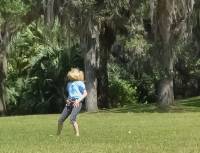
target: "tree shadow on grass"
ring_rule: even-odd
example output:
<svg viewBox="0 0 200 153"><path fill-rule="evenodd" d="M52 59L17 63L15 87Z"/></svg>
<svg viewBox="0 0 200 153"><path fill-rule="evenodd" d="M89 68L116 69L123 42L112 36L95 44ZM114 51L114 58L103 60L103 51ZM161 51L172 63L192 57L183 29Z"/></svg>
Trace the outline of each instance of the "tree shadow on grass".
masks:
<svg viewBox="0 0 200 153"><path fill-rule="evenodd" d="M177 107L181 108L186 112L200 112L200 97L194 97L192 98L191 98L180 100L177 101Z"/></svg>
<svg viewBox="0 0 200 153"><path fill-rule="evenodd" d="M192 98L180 100L177 100L175 105L168 107L162 108L164 107L159 107L158 105L154 104L136 104L126 105L122 107L116 108L111 109L101 110L103 112L120 113L126 113L130 112L135 113L175 113L192 112L200 112L200 97L194 97Z"/></svg>

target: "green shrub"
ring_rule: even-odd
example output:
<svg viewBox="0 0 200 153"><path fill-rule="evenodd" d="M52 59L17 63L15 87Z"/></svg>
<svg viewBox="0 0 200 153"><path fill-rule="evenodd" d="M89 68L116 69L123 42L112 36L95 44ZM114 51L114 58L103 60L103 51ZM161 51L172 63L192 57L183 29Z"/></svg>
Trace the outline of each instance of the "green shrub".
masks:
<svg viewBox="0 0 200 153"><path fill-rule="evenodd" d="M136 84L137 88L136 93L137 101L140 103L151 103L156 101L155 88L155 80L153 75L148 75L144 73L139 80L136 81Z"/></svg>
<svg viewBox="0 0 200 153"><path fill-rule="evenodd" d="M51 38L54 40L51 40L46 34L41 26L37 26L33 24L23 31L18 33L10 45L10 51L8 61L8 75L6 83L7 91L7 106L9 114L22 114L55 113L60 112L61 107L64 102L64 91L65 81L64 79L67 71L72 67L78 67L82 68L83 64L83 60L80 48L78 44L75 44L59 46L59 42L56 41L57 36Z"/></svg>
<svg viewBox="0 0 200 153"><path fill-rule="evenodd" d="M126 104L134 103L136 99L136 87L129 81L122 77L123 69L121 69L118 65L114 64L110 64L109 67L109 101L110 101L112 106L115 107L115 106L120 105L122 106Z"/></svg>

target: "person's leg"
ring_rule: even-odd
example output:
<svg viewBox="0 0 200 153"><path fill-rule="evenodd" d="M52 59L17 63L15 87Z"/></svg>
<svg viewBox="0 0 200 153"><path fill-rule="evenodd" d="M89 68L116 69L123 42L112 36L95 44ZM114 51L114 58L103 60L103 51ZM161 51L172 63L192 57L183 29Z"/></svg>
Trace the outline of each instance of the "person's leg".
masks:
<svg viewBox="0 0 200 153"><path fill-rule="evenodd" d="M65 106L65 107L62 112L60 118L58 120L58 126L57 131L57 135L60 135L61 132L63 127L63 124L66 119L70 114L72 110L69 106Z"/></svg>
<svg viewBox="0 0 200 153"><path fill-rule="evenodd" d="M77 136L81 135L79 133L79 129L78 124L75 120L72 124L75 132L75 135Z"/></svg>
<svg viewBox="0 0 200 153"><path fill-rule="evenodd" d="M75 132L75 135L78 136L79 136L79 128L78 124L76 120L76 118L81 109L82 105L82 103L80 103L79 107L73 107L70 118L71 123Z"/></svg>

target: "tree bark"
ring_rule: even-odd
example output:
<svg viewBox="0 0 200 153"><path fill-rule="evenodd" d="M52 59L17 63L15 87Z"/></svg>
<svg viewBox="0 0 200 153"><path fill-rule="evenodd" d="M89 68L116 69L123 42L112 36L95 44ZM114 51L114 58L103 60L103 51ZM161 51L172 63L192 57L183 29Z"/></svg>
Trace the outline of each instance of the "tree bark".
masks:
<svg viewBox="0 0 200 153"><path fill-rule="evenodd" d="M95 56L96 56L94 45L95 44L94 40L90 40L92 45L88 52L85 55L85 70L86 86L88 94L86 100L86 108L88 112L96 112L98 110L97 103L97 84L96 69L96 65L95 67L94 62L96 62Z"/></svg>
<svg viewBox="0 0 200 153"><path fill-rule="evenodd" d="M6 78L7 62L5 52L6 51L0 50L0 115L5 115L6 111L6 107L5 96L5 92L4 85L5 87L4 83Z"/></svg>
<svg viewBox="0 0 200 153"><path fill-rule="evenodd" d="M160 63L162 66L162 70L160 71L164 72L164 74L161 74L162 78L159 83L158 90L158 101L161 106L166 106L173 105L174 103L174 92L173 87L174 85L173 78L174 56L172 52L171 47L170 45L170 48L167 48L163 47L161 60Z"/></svg>
<svg viewBox="0 0 200 153"><path fill-rule="evenodd" d="M169 105L174 103L173 88L173 58L172 49L170 43L171 33L170 29L172 24L173 1L174 0L158 0L156 19L156 36L155 40L160 43L159 48L159 53L157 58L159 59L159 64L161 68L162 73L162 78L159 82L158 89L158 101L160 105L165 106Z"/></svg>
<svg viewBox="0 0 200 153"><path fill-rule="evenodd" d="M102 27L100 33L100 51L98 56L99 56L98 76L98 105L102 108L109 108L110 106L108 99L108 71L107 66L109 55L109 54L111 47L115 40L115 35L113 29L110 27L104 22L103 22L101 26Z"/></svg>
<svg viewBox="0 0 200 153"><path fill-rule="evenodd" d="M44 15L45 19L44 17L45 21L46 24L47 22L47 27L48 25L51 29L52 28L54 21L55 17L54 10L54 0L44 0L43 3L43 7L45 14Z"/></svg>
<svg viewBox="0 0 200 153"><path fill-rule="evenodd" d="M5 81L7 73L7 59L6 48L8 44L8 43L10 40L10 34L9 30L10 30L8 22L6 22L1 25L0 26L0 115L5 115L6 111L6 102L5 97L6 93L5 88Z"/></svg>
<svg viewBox="0 0 200 153"><path fill-rule="evenodd" d="M107 108L109 107L108 96L108 75L107 66L108 54L108 50L106 49L101 49L99 57L99 64L100 62L98 69L98 105L102 108Z"/></svg>
<svg viewBox="0 0 200 153"><path fill-rule="evenodd" d="M89 112L94 112L98 111L97 100L97 77L96 73L97 69L97 52L99 52L99 32L98 27L92 24L90 20L90 23L88 25L89 31L85 33L85 32L86 31L82 32L81 39L81 47L84 51L84 57L85 69L85 73L86 87L88 94L86 98L86 110Z"/></svg>
<svg viewBox="0 0 200 153"><path fill-rule="evenodd" d="M155 40L159 46L159 54L157 58L159 59L159 64L162 70L162 77L158 90L158 98L159 104L163 105L167 105L174 104L173 80L174 55L173 48L178 40L185 29L186 25L186 20L189 16L191 14L194 2L193 0L158 0L158 1L155 13L156 13L154 23Z"/></svg>
<svg viewBox="0 0 200 153"><path fill-rule="evenodd" d="M173 80L171 79L163 79L165 80L161 80L158 87L158 98L160 106L165 107L170 106L168 105L174 104L174 99L173 84Z"/></svg>

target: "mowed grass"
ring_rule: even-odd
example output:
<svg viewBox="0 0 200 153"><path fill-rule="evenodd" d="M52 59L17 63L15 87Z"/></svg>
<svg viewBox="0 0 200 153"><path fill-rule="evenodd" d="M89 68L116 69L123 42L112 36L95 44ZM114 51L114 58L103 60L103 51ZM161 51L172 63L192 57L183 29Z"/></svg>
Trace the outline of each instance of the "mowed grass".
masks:
<svg viewBox="0 0 200 153"><path fill-rule="evenodd" d="M196 98L180 101L172 111L160 113L153 105L140 105L140 111L136 111L138 106L132 106L128 109L115 109L107 111L103 111L98 113L81 113L78 119L80 126L80 137L75 137L71 126L68 120L65 123L63 133L59 137L55 135L57 126L57 120L60 114L48 115L35 115L27 116L5 117L0 117L0 153L200 153L200 110L200 104L200 97Z"/></svg>

